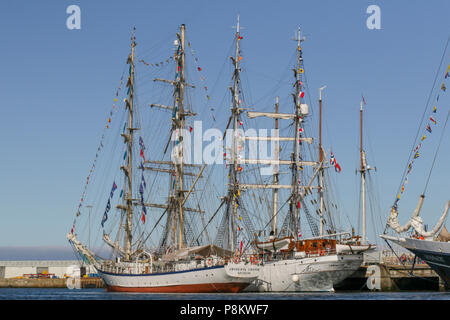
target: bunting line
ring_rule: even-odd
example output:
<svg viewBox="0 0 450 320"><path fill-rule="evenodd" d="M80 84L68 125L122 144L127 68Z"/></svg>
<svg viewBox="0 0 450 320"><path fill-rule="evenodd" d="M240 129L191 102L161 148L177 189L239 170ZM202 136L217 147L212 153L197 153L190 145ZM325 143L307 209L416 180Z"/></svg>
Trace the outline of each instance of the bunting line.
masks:
<svg viewBox="0 0 450 320"><path fill-rule="evenodd" d="M398 202L400 201L401 197L405 190L408 182L408 176L412 170L415 160L420 157L419 149L420 150L422 146L422 142L427 138L427 134L431 135L433 131L432 127L436 127L438 124L435 119L435 115L437 114L438 109L437 104L438 106L439 98L441 93L445 93L446 89L445 82L449 75L450 67L450 63L444 76L444 79L441 85L440 90L443 92L438 92L436 96L435 103L428 119L431 121L427 123L419 143L413 150L414 155L412 159L409 163L407 167L408 169L403 182L401 186L400 191L395 199L393 207L397 210L398 206Z"/></svg>

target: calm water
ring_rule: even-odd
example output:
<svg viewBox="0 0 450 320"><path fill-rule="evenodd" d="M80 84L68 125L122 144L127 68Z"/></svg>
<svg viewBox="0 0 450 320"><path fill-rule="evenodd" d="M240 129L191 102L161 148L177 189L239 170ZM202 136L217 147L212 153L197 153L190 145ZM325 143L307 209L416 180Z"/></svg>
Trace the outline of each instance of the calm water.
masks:
<svg viewBox="0 0 450 320"><path fill-rule="evenodd" d="M50 288L46 289L34 288L0 288L0 300L450 300L450 292L435 292L431 291L425 292L360 292L316 293L250 293L228 294L157 294L135 293L113 293L107 292L103 289L78 289Z"/></svg>

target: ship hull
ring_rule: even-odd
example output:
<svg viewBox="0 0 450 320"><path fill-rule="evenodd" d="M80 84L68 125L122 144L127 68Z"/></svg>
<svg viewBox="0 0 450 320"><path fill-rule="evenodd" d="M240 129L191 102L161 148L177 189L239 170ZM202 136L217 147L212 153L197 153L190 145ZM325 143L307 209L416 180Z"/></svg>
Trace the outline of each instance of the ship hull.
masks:
<svg viewBox="0 0 450 320"><path fill-rule="evenodd" d="M254 278L246 278L230 277L225 270L224 266L217 266L213 267L190 270L161 273L139 274L123 274L99 271L100 276L105 284L107 291L116 292L136 292L159 293L236 293L241 291L249 285Z"/></svg>
<svg viewBox="0 0 450 320"><path fill-rule="evenodd" d="M431 241L408 238L400 238L383 235L382 238L389 240L401 246L415 254L419 258L424 261L437 273L444 283L446 290L450 290L450 242L445 242Z"/></svg>
<svg viewBox="0 0 450 320"><path fill-rule="evenodd" d="M265 262L261 268L260 275L256 281L243 290L246 292L334 292L334 285L342 281L357 271L363 262L363 254L345 255L331 255L293 259L289 259Z"/></svg>

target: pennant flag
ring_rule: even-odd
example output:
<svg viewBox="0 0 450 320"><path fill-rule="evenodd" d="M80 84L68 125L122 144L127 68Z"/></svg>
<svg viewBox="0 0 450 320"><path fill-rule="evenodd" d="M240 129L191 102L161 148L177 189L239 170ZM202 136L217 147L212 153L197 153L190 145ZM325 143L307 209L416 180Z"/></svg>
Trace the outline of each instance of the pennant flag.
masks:
<svg viewBox="0 0 450 320"><path fill-rule="evenodd" d="M431 133L432 131L429 124L428 126L427 124L427 126L426 130Z"/></svg>
<svg viewBox="0 0 450 320"><path fill-rule="evenodd" d="M239 58L238 56L238 61L240 61L244 58L240 56Z"/></svg>
<svg viewBox="0 0 450 320"><path fill-rule="evenodd" d="M127 151L125 151L123 158L124 161L126 159Z"/></svg>
<svg viewBox="0 0 450 320"><path fill-rule="evenodd" d="M241 239L240 246L240 256L242 254L243 242Z"/></svg>
<svg viewBox="0 0 450 320"><path fill-rule="evenodd" d="M110 194L110 198L112 198L115 190L117 189L117 186L114 181L113 184L112 189Z"/></svg>
<svg viewBox="0 0 450 320"><path fill-rule="evenodd" d="M436 113L437 109L436 106L434 106L433 111L433 113Z"/></svg>
<svg viewBox="0 0 450 320"><path fill-rule="evenodd" d="M430 120L436 125L437 124L433 117L430 117Z"/></svg>
<svg viewBox="0 0 450 320"><path fill-rule="evenodd" d="M339 164L336 162L335 167L335 171L339 173L341 172L341 168Z"/></svg>
<svg viewBox="0 0 450 320"><path fill-rule="evenodd" d="M305 92L300 92L299 97L302 98L303 98L305 94L303 93Z"/></svg>
<svg viewBox="0 0 450 320"><path fill-rule="evenodd" d="M190 125L189 128L189 132L192 132L193 129Z"/></svg>
<svg viewBox="0 0 450 320"><path fill-rule="evenodd" d="M121 189L120 196L118 197L122 198L123 194L123 189Z"/></svg>
<svg viewBox="0 0 450 320"><path fill-rule="evenodd" d="M297 203L297 208L301 209L299 208L301 208L301 203L299 200Z"/></svg>
<svg viewBox="0 0 450 320"><path fill-rule="evenodd" d="M110 199L108 199L107 205L105 211L105 213L109 212L110 208L111 208Z"/></svg>
<svg viewBox="0 0 450 320"><path fill-rule="evenodd" d="M142 221L144 225L145 223L145 219L146 221L145 216L145 215L146 214L142 213L141 221Z"/></svg>
<svg viewBox="0 0 450 320"><path fill-rule="evenodd" d="M142 149L145 150L144 142L141 136L139 138L139 144Z"/></svg>
<svg viewBox="0 0 450 320"><path fill-rule="evenodd" d="M446 90L445 84L443 83L442 82L441 90L444 91Z"/></svg>
<svg viewBox="0 0 450 320"><path fill-rule="evenodd" d="M244 38L241 36L239 36L238 39L241 40Z"/></svg>
<svg viewBox="0 0 450 320"><path fill-rule="evenodd" d="M198 71L202 71L202 68L198 67L198 69L197 67Z"/></svg>
<svg viewBox="0 0 450 320"><path fill-rule="evenodd" d="M146 188L146 182L145 181L143 173L141 178L144 188Z"/></svg>
<svg viewBox="0 0 450 320"><path fill-rule="evenodd" d="M449 75L450 67L450 63L446 71L445 78L446 79Z"/></svg>
<svg viewBox="0 0 450 320"><path fill-rule="evenodd" d="M145 158L144 154L143 149L140 149L140 156L144 159L142 160L146 161Z"/></svg>
<svg viewBox="0 0 450 320"><path fill-rule="evenodd" d="M102 219L101 224L102 227L104 227L104 224L108 218L107 213L105 212Z"/></svg>
<svg viewBox="0 0 450 320"><path fill-rule="evenodd" d="M414 156L414 160L415 159L419 157L419 152L416 152Z"/></svg>

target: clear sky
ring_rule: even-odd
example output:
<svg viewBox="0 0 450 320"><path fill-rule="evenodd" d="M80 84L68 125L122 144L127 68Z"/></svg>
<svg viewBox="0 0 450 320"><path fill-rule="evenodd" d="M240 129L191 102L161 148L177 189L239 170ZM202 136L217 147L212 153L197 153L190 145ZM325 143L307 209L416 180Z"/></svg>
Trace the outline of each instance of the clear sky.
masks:
<svg viewBox="0 0 450 320"><path fill-rule="evenodd" d="M0 246L67 246L65 235L70 229L83 187L128 53L131 29L136 25L138 45L148 48L167 38L171 41L180 24L184 23L205 71L210 79L216 78L227 56L234 34L233 28L239 13L245 43L245 63L242 70L247 73L252 99L266 107L274 102L270 92L285 71L296 44L292 40L299 25L306 37L303 47L311 99L318 101L317 89L325 84L324 101L326 133L324 139L330 145L343 171L337 178L342 204L355 222L358 208L358 177L355 173L358 163L359 104L363 93L366 101L365 141L369 164L378 168L373 175L379 199L378 221L385 221L387 213L395 198L425 108L450 30L450 2L446 0L420 1L299 1L232 0L224 1L191 0L155 1L23 1L0 2L0 91L1 95L0 120ZM428 224L434 225L450 197L447 160L450 155L447 133L428 189L423 217ZM430 143L422 149L423 157L417 159L405 196L401 203L401 222L406 222L423 189L440 131L436 129ZM66 8L73 3L81 7L81 30L69 30L66 26ZM367 29L367 7L374 4L381 8L381 30ZM444 124L450 101L448 93L442 93L436 118L439 126ZM448 50L439 73L437 93L450 57ZM377 236L371 230L370 236L373 240Z"/></svg>

